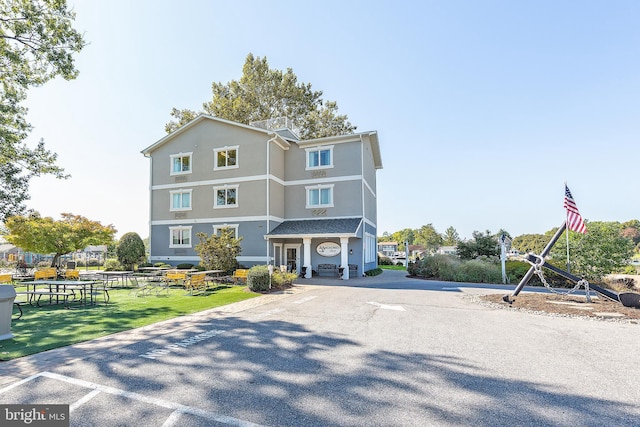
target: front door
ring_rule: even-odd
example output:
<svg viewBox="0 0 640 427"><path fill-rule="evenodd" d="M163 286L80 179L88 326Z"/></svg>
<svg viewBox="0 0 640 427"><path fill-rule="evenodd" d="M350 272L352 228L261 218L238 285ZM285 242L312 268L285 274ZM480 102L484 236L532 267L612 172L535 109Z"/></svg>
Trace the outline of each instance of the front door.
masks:
<svg viewBox="0 0 640 427"><path fill-rule="evenodd" d="M287 266L287 270L291 272L298 272L297 266L298 264L298 245L294 246L286 246L285 256L285 261Z"/></svg>

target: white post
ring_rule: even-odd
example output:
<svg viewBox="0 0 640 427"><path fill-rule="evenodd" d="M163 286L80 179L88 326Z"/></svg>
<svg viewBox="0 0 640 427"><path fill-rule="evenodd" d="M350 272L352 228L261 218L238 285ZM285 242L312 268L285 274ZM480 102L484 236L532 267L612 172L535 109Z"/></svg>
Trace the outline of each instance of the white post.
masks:
<svg viewBox="0 0 640 427"><path fill-rule="evenodd" d="M304 254L303 259L303 266L306 270L305 278L312 278L311 253L311 238L303 238L303 250Z"/></svg>
<svg viewBox="0 0 640 427"><path fill-rule="evenodd" d="M507 283L506 268L505 262L506 260L505 239L506 238L505 234L502 234L501 239L501 258L500 256L501 261L502 273L502 283L505 284Z"/></svg>
<svg viewBox="0 0 640 427"><path fill-rule="evenodd" d="M342 279L345 280L349 280L348 251L348 247L349 237L340 237L341 249L341 268L343 268L343 272Z"/></svg>

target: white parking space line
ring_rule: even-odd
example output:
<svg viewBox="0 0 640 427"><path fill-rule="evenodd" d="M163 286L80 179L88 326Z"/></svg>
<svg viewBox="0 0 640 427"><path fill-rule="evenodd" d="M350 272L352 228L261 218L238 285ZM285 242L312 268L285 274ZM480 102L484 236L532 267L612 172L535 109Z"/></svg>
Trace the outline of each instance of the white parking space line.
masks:
<svg viewBox="0 0 640 427"><path fill-rule="evenodd" d="M253 316L249 317L249 320L255 320L270 316L271 315L280 313L285 311L285 309L281 308L277 308L261 313L259 313Z"/></svg>
<svg viewBox="0 0 640 427"><path fill-rule="evenodd" d="M398 305L391 305L383 304L376 302L367 302L367 304L373 305L382 309L388 310L399 311L406 311L402 306Z"/></svg>
<svg viewBox="0 0 640 427"><path fill-rule="evenodd" d="M295 304L301 304L312 300L318 297L316 296L308 296L308 297L292 302Z"/></svg>
<svg viewBox="0 0 640 427"><path fill-rule="evenodd" d="M94 397L101 393L101 391L96 389L95 389L80 399L69 406L69 410L70 414L72 412L85 403L89 401Z"/></svg>
<svg viewBox="0 0 640 427"><path fill-rule="evenodd" d="M146 396L141 394L94 383L87 381L58 374L50 372L42 372L28 377L0 390L0 394L4 393L19 386L41 377L62 381L74 385L86 388L92 389L92 391L77 401L70 405L70 412L75 409L94 398L97 394L104 393L127 398L174 410L163 425L169 427L174 425L179 419L182 414L190 414L214 422L240 427L267 427L258 424L219 414L213 413L196 408L165 400Z"/></svg>

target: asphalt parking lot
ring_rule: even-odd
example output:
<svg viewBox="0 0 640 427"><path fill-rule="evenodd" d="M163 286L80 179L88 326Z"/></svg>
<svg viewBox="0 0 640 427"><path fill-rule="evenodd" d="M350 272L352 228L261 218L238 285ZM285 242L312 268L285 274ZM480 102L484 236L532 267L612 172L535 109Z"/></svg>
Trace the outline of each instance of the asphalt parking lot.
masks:
<svg viewBox="0 0 640 427"><path fill-rule="evenodd" d="M402 272L386 271L382 276L344 281L310 279L283 294L268 296L109 337L0 364L0 403L69 404L72 426L223 426L425 426L507 425L512 426L636 426L640 424L640 365L634 360L640 343L640 325L545 316L495 309L472 303L465 295L505 291L492 286L470 286L405 278Z"/></svg>

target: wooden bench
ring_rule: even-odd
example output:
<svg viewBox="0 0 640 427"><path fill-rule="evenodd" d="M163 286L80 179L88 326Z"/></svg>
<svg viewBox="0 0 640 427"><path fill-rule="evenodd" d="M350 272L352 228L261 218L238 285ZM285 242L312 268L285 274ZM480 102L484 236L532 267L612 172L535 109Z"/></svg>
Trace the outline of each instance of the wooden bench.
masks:
<svg viewBox="0 0 640 427"><path fill-rule="evenodd" d="M191 275L189 279L185 281L184 285L186 290L188 290L190 295L192 295L197 292L198 293L203 293L207 290L206 277L206 273L197 273Z"/></svg>
<svg viewBox="0 0 640 427"><path fill-rule="evenodd" d="M338 269L337 265L333 264L318 264L318 276L326 276L337 277L339 272Z"/></svg>
<svg viewBox="0 0 640 427"><path fill-rule="evenodd" d="M39 280L54 279L54 281L57 277L57 269L54 267L49 267L51 268L47 268L40 270L35 271L34 276L34 280Z"/></svg>
<svg viewBox="0 0 640 427"><path fill-rule="evenodd" d="M64 274L64 279L69 280L79 280L79 270L66 270Z"/></svg>
<svg viewBox="0 0 640 427"><path fill-rule="evenodd" d="M238 284L239 280L240 282L244 281L246 284L248 272L250 270L246 269L236 269L231 277L234 283L234 284Z"/></svg>
<svg viewBox="0 0 640 427"><path fill-rule="evenodd" d="M170 283L178 284L182 284L186 281L187 277L187 273L185 272L174 271L176 270L172 271L168 271L164 277L164 279L167 285L172 284Z"/></svg>

